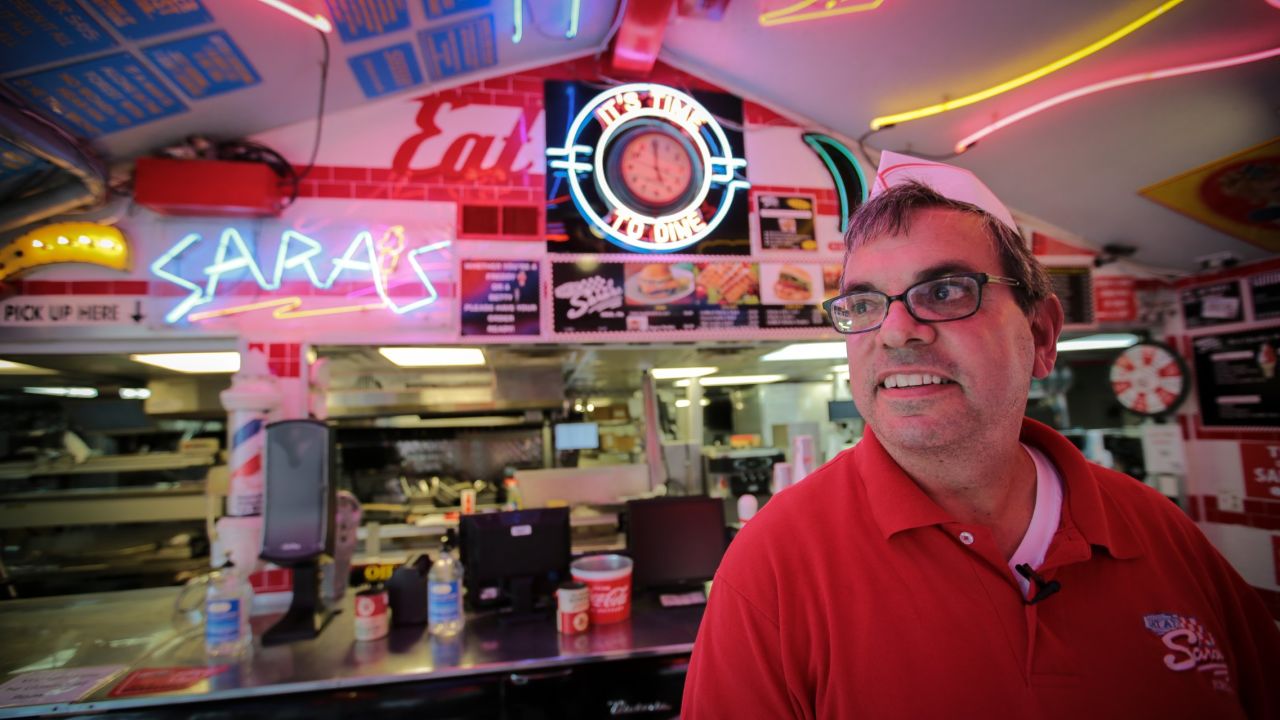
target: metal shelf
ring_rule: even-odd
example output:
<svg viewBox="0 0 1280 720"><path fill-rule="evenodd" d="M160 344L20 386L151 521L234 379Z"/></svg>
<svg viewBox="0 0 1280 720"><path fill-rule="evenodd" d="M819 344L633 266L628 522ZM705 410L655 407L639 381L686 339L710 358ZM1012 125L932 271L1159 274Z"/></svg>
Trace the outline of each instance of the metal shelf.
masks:
<svg viewBox="0 0 1280 720"><path fill-rule="evenodd" d="M214 465L214 456L210 454L178 453L173 452L158 452L145 454L92 456L82 463L76 463L69 455L46 461L25 461L0 463L0 480L17 480L43 476L131 472L162 471Z"/></svg>

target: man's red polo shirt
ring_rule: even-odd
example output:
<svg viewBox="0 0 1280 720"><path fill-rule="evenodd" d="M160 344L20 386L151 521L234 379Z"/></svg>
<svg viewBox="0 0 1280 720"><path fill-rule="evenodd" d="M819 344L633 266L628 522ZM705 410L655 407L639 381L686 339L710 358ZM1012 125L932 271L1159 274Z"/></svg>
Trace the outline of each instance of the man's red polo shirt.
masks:
<svg viewBox="0 0 1280 720"><path fill-rule="evenodd" d="M695 647L685 689L683 717L924 718L942 717L1183 718L1276 717L1280 712L1280 633L1259 599L1177 506L1133 478L1087 463L1071 443L1046 426L1026 420L1021 440L1044 451L1063 475L1063 516L1039 574L1062 585L1059 593L1028 606L986 527L955 522L908 478L869 432L864 440L770 502L737 536L720 566Z"/></svg>

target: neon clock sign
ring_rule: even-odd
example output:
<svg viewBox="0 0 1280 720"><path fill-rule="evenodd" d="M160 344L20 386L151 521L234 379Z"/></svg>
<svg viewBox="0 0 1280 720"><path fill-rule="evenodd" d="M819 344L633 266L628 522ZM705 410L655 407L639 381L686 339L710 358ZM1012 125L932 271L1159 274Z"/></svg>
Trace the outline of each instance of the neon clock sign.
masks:
<svg viewBox="0 0 1280 720"><path fill-rule="evenodd" d="M226 228L220 234L212 263L197 272L204 282L195 282L172 271L171 267L204 238L198 233L188 233L150 265L151 274L189 291L188 295L165 315L165 322L175 323L187 318L196 321L274 307L276 319L290 319L382 308L402 315L432 304L438 299L438 293L419 260L421 256L449 247L449 240L432 243L405 252L404 227L392 226L376 241L368 230L357 233L341 256L331 259L332 268L323 278L317 271L316 262L324 253L324 247L317 241L295 230L285 230L281 235L269 280L240 233L235 228ZM311 285L320 290L329 290L344 273L364 273L377 297L376 303L366 301L351 305L310 310L298 310L304 301L298 296L282 296L259 302L196 313L191 311L215 301L220 282L231 273L238 277L246 270L261 290L268 292L280 289L286 271L302 271ZM401 305L391 298L388 280L403 255L423 288L424 296Z"/></svg>
<svg viewBox="0 0 1280 720"><path fill-rule="evenodd" d="M750 186L741 175L747 160L736 157L722 127L705 107L684 92L656 84L639 83L619 86L593 97L579 112L569 127L563 146L547 148L548 167L567 176L570 196L581 215L611 242L628 251L672 252L689 247L709 236L729 212L736 193Z"/></svg>

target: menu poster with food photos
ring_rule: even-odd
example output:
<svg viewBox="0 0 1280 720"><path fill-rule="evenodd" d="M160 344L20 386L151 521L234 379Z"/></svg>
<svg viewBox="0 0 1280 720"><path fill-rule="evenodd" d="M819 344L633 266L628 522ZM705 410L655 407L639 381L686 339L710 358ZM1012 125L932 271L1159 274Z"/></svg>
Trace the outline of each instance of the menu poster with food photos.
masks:
<svg viewBox="0 0 1280 720"><path fill-rule="evenodd" d="M818 248L815 227L817 201L813 195L781 195L770 193L755 194L756 212L762 250L795 250L816 252Z"/></svg>
<svg viewBox="0 0 1280 720"><path fill-rule="evenodd" d="M1194 366L1201 417L1204 426L1247 426L1280 427L1280 376L1277 372L1277 363L1280 356L1280 325L1235 333L1200 336L1192 339Z"/></svg>
<svg viewBox="0 0 1280 720"><path fill-rule="evenodd" d="M756 263L738 260L727 261L603 262L553 263L554 331L559 333L626 332L719 330L742 328L819 328L828 326L819 304L827 296L822 265L814 263Z"/></svg>
<svg viewBox="0 0 1280 720"><path fill-rule="evenodd" d="M1186 326L1189 329L1241 322L1243 318L1243 306L1239 282L1234 280L1222 282L1186 289L1181 292L1180 299Z"/></svg>

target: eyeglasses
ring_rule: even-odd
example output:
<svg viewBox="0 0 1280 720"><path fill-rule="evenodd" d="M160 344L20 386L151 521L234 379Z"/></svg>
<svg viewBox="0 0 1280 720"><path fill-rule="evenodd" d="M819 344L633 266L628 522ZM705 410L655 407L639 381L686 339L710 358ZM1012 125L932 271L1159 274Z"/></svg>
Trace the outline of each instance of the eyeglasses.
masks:
<svg viewBox="0 0 1280 720"><path fill-rule="evenodd" d="M981 273L963 273L920 282L910 287L903 293L893 296L875 290L860 290L826 300L823 305L835 329L842 334L855 334L873 331L881 326L893 301L902 301L911 316L920 322L936 323L964 319L976 313L981 304L983 286L989 282L1017 287L1021 284L1018 280Z"/></svg>

